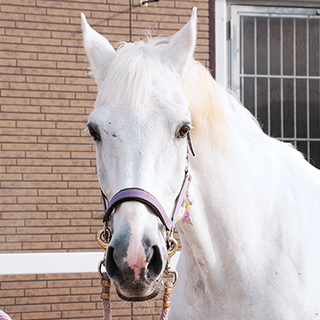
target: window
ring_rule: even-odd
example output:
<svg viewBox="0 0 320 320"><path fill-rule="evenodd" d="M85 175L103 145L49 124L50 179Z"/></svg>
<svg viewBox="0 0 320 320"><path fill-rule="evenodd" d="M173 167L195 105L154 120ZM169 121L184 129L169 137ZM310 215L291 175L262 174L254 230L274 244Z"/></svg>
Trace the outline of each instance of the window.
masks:
<svg viewBox="0 0 320 320"><path fill-rule="evenodd" d="M320 168L320 15L320 10L309 8L273 7L230 5L231 18L230 27L230 43L229 84L232 90L236 92L243 103L259 120L267 134L283 141L290 142L305 154L308 161Z"/></svg>

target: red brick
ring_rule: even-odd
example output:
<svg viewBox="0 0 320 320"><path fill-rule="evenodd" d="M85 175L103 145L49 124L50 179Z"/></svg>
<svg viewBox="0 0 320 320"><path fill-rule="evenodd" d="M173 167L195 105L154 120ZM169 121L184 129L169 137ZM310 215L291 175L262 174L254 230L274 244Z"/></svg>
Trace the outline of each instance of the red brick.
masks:
<svg viewBox="0 0 320 320"><path fill-rule="evenodd" d="M39 305L35 305L29 306L28 305L18 306L6 307L5 311L10 314L11 313L16 313L20 312L20 313L41 312L47 312L51 310L51 308L50 304L37 304ZM24 287L26 286L26 282L24 282ZM17 284L20 285L21 287L21 284ZM35 281L34 283L36 283Z"/></svg>
<svg viewBox="0 0 320 320"><path fill-rule="evenodd" d="M23 151L1 151L1 153L0 157L7 158L20 158L25 157L25 152ZM12 129L3 129L3 132L6 133L8 131Z"/></svg>
<svg viewBox="0 0 320 320"><path fill-rule="evenodd" d="M55 128L55 122L43 121L32 121L28 120L30 121L17 121L17 128Z"/></svg>
<svg viewBox="0 0 320 320"><path fill-rule="evenodd" d="M46 159L45 162L41 159L17 159L17 164L20 165L31 165L33 164L37 166L42 166L40 165L46 166L50 165L57 166L90 166L90 160L84 159Z"/></svg>
<svg viewBox="0 0 320 320"><path fill-rule="evenodd" d="M1 285L1 289L5 289L7 290L11 289L12 290L19 289L21 288L21 284L23 284L23 288L25 289L38 288L46 288L47 284L46 281L36 281L32 280L34 281L23 281L23 283L20 282L22 281L14 282L13 281L7 282L3 282Z"/></svg>
<svg viewBox="0 0 320 320"><path fill-rule="evenodd" d="M16 44L7 44L3 43L2 45L2 49L5 50L12 51L10 50L16 51L35 52L35 53L44 52L64 53L66 53L66 47L57 47L41 45L35 46L36 45ZM40 72L39 70L40 74L44 71Z"/></svg>
<svg viewBox="0 0 320 320"><path fill-rule="evenodd" d="M72 295L74 296L68 295L70 296L41 296L41 302L44 303L58 304L65 303L72 303L76 302L81 303L90 301L90 296L86 295ZM31 305L39 303L39 297L21 297L23 298L18 297L16 300L17 305L18 304L27 305ZM60 274L63 280L64 279L69 278L73 278L73 276L77 276L79 280L80 279L82 274L76 274L72 275L68 274ZM49 275L43 274L45 275L37 275L37 280L47 279L46 278L41 276L51 276L53 275Z"/></svg>
<svg viewBox="0 0 320 320"><path fill-rule="evenodd" d="M35 181L48 181L46 180L53 181L58 181L62 180L62 178L61 174L51 174L53 173L47 174L37 174L33 173L29 174L25 173L23 175L23 180L28 181L26 180Z"/></svg>
<svg viewBox="0 0 320 320"><path fill-rule="evenodd" d="M34 188L32 189L39 188L67 188L67 182L47 181L20 181L5 181L1 183L2 188L15 188L13 189L20 188Z"/></svg>
<svg viewBox="0 0 320 320"><path fill-rule="evenodd" d="M16 123L15 121L11 121L5 120L7 121L3 120L0 120L0 126L4 128L16 127Z"/></svg>
<svg viewBox="0 0 320 320"><path fill-rule="evenodd" d="M39 115L38 113L40 112L40 107L30 106L10 105L3 105L2 107L1 105L1 110L4 111L8 112L10 115L10 112L15 113L24 113L26 112L31 113L35 113L37 114L32 116L38 117L34 120L44 119L43 115ZM2 118L5 115L1 115ZM28 116L27 114L24 116ZM39 117L41 117L41 118L37 118ZM16 114L15 116L17 116Z"/></svg>
<svg viewBox="0 0 320 320"><path fill-rule="evenodd" d="M76 55L66 54L59 54L39 53L38 55L38 59L41 60L47 60L60 61L58 60L65 61L76 61Z"/></svg>
<svg viewBox="0 0 320 320"><path fill-rule="evenodd" d="M34 212L36 211L31 212L27 212L21 211L23 212L16 211L18 212L7 212L9 213L3 212L2 215L2 219L6 220L15 219L19 220L26 219L46 219L47 216L45 212Z"/></svg>
<svg viewBox="0 0 320 320"><path fill-rule="evenodd" d="M47 136L67 136L65 137L74 136L79 136L80 134L79 130L74 130L76 129L71 130L63 129L43 129L42 131L42 135Z"/></svg>
<svg viewBox="0 0 320 320"><path fill-rule="evenodd" d="M34 252L38 250L42 252L45 251L61 251L62 247L62 244L58 242L55 242L50 241L46 242L38 242L34 243L34 242L27 243L27 242L22 244L22 250L25 252ZM43 300L42 296L41 298L41 302Z"/></svg>
<svg viewBox="0 0 320 320"><path fill-rule="evenodd" d="M81 204L77 203L79 204L58 204L50 205L50 211L86 211L97 210L101 209L101 206L100 205L90 204ZM48 206L39 204L38 206L38 210L41 211L48 211ZM9 207L10 207L10 205L6 205Z"/></svg>
<svg viewBox="0 0 320 320"><path fill-rule="evenodd" d="M8 253L6 252L12 253L16 251L20 251L22 249L22 245L21 242L17 243L10 243L4 242L6 243L0 243L0 248L1 252L3 252Z"/></svg>
<svg viewBox="0 0 320 320"><path fill-rule="evenodd" d="M39 189L38 192L39 196L66 196L66 197L70 196L74 196L77 194L77 190L73 189Z"/></svg>
<svg viewBox="0 0 320 320"><path fill-rule="evenodd" d="M20 189L2 189L1 191L1 195L4 196L8 195L17 196L33 196L37 195L37 190L28 189L24 189L18 188Z"/></svg>
<svg viewBox="0 0 320 320"><path fill-rule="evenodd" d="M3 227L1 231L3 235L9 235L14 234L16 229L14 228L16 227L8 227L8 226L4 228ZM7 238L6 236L5 239Z"/></svg>
<svg viewBox="0 0 320 320"><path fill-rule="evenodd" d="M55 197L42 197L38 196L36 197L18 197L18 203L21 204L40 204L38 203L44 204L42 203L50 204L55 203L57 202Z"/></svg>
<svg viewBox="0 0 320 320"><path fill-rule="evenodd" d="M15 36L30 37L30 30L22 29L6 29L6 35L11 36ZM50 38L50 31L34 30L32 33L32 37L49 38ZM25 59L29 56L27 55L26 56L21 55L20 58ZM37 58L34 53L32 56L36 59ZM30 53L29 55L30 58Z"/></svg>
<svg viewBox="0 0 320 320"><path fill-rule="evenodd" d="M3 112L0 117L3 119L7 119L20 120L20 119L27 120L44 120L44 116L43 114L29 113L21 113L17 111L18 112L10 113L5 113ZM24 107L24 112L26 111L26 107ZM17 106L16 110L20 109ZM29 112L29 108L28 106L28 110ZM13 111L15 111L14 109ZM31 110L30 112L32 112Z"/></svg>
<svg viewBox="0 0 320 320"><path fill-rule="evenodd" d="M8 13L0 12L0 20L5 20L20 21L18 20L23 21L24 19L24 15L19 13Z"/></svg>
<svg viewBox="0 0 320 320"><path fill-rule="evenodd" d="M16 199L17 201L16 197L6 197L2 195L1 194L0 200L0 204L12 204L17 202ZM0 224L1 226L1 221L3 220L0 220Z"/></svg>
<svg viewBox="0 0 320 320"><path fill-rule="evenodd" d="M36 205L32 204L33 205L25 205L7 204L4 204L0 205L0 212L11 211L32 211L32 212L36 211Z"/></svg>
<svg viewBox="0 0 320 320"><path fill-rule="evenodd" d="M40 105L41 107L46 106L63 106L68 107L70 103L70 101L65 99L51 99L53 100L47 99L34 99L34 98L29 101L31 101L31 105Z"/></svg>
<svg viewBox="0 0 320 320"><path fill-rule="evenodd" d="M9 242L19 242L17 243L26 242L47 242L51 240L51 236L49 235L42 235L44 234L38 235L34 235L16 235L6 236L6 241Z"/></svg>
<svg viewBox="0 0 320 320"><path fill-rule="evenodd" d="M79 10L75 9L76 10L59 9L51 8L47 8L47 14L51 16L52 15L72 17L79 17L81 13L83 13L87 16L86 17L90 16L90 11L83 10Z"/></svg>
<svg viewBox="0 0 320 320"><path fill-rule="evenodd" d="M5 73L10 75L21 74L21 72L20 68L13 66L0 66L0 73Z"/></svg>
<svg viewBox="0 0 320 320"><path fill-rule="evenodd" d="M2 4L6 4L22 6L29 6L34 7L36 4L36 0L1 0L1 1Z"/></svg>
<svg viewBox="0 0 320 320"><path fill-rule="evenodd" d="M13 181L20 180L22 179L22 175L20 174L1 174L0 172L0 181Z"/></svg>
<svg viewBox="0 0 320 320"><path fill-rule="evenodd" d="M49 144L48 146L48 150L51 151L83 151L88 152L92 151L91 149L91 145L82 145L76 144L78 145L68 144ZM78 127L83 128L83 123L80 123ZM67 123L66 125L68 125Z"/></svg>
<svg viewBox="0 0 320 320"><path fill-rule="evenodd" d="M25 227L47 227L66 226L70 225L70 220L68 219L54 219L46 220L41 219L39 220L34 219L32 220L27 220L25 225L27 226Z"/></svg>
<svg viewBox="0 0 320 320"><path fill-rule="evenodd" d="M37 16L34 12L33 14L26 14L25 17L25 21L40 22L48 23L52 23L69 24L69 18L67 17L56 16L52 16L44 14L37 14ZM37 8L40 10L45 10L42 8Z"/></svg>
<svg viewBox="0 0 320 320"><path fill-rule="evenodd" d="M51 173L52 169L51 167L30 166L29 166L16 166L12 167L8 167L7 170L8 173L47 173L47 174Z"/></svg>
<svg viewBox="0 0 320 320"><path fill-rule="evenodd" d="M45 113L61 114L85 114L85 110L86 109L77 107L78 108L68 107L53 107L47 106L49 107L43 107L42 106L41 111Z"/></svg>
<svg viewBox="0 0 320 320"><path fill-rule="evenodd" d="M24 296L24 290L20 290L22 289L18 290L1 290L1 296L2 298L6 297L4 298L11 297L19 297Z"/></svg>
<svg viewBox="0 0 320 320"><path fill-rule="evenodd" d="M44 43L43 39L39 38L31 38L23 37L22 39L22 43L25 44L29 44L40 45ZM61 40L59 39L51 39L46 38L45 41L46 46L57 46L61 45ZM55 63L48 63L50 62L44 63L43 62L39 65L41 66L50 68L48 67L52 66L53 68L55 67ZM18 66L35 66L34 64L30 63L28 64L24 63ZM39 60L38 61L39 63Z"/></svg>
<svg viewBox="0 0 320 320"><path fill-rule="evenodd" d="M10 5L3 5L2 3L1 8L1 11L4 12L10 12L21 13L25 14L28 13L37 14L46 15L46 11L45 8L40 8L33 6L28 6L18 5L14 6ZM12 3L13 2L9 3L12 4ZM4 3L3 1L1 2Z"/></svg>
<svg viewBox="0 0 320 320"><path fill-rule="evenodd" d="M97 198L90 196L92 197L88 197L82 196L83 197L75 196L77 197L72 197L68 196L70 197L58 197L58 203L94 203L100 203L100 197L95 197Z"/></svg>
<svg viewBox="0 0 320 320"><path fill-rule="evenodd" d="M24 320L31 320L35 319L39 320L52 319L61 319L61 313L59 312L37 312L35 313L23 313L21 319Z"/></svg>
<svg viewBox="0 0 320 320"><path fill-rule="evenodd" d="M34 83L64 83L64 78L59 77L41 76L27 76L26 79L27 82ZM51 57L54 58L55 55L53 54L48 54ZM37 55L39 56L40 55L41 57L41 54ZM47 55L47 54L43 54L43 55ZM67 55L62 55L65 56Z"/></svg>
<svg viewBox="0 0 320 320"><path fill-rule="evenodd" d="M51 158L55 158L59 159L64 158L70 158L70 152L56 152L34 151L26 151L26 157L29 158L44 159Z"/></svg>
<svg viewBox="0 0 320 320"><path fill-rule="evenodd" d="M48 88L50 87L46 84L39 84L21 83L11 83L10 85L10 89L13 90L39 90L41 91L50 89Z"/></svg>

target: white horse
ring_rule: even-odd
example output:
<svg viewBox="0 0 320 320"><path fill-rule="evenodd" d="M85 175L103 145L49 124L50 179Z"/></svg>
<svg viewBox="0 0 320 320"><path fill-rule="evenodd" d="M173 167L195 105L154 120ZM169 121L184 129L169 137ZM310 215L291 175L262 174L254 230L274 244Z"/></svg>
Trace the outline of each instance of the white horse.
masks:
<svg viewBox="0 0 320 320"><path fill-rule="evenodd" d="M190 210L194 226L182 223L179 215L177 225L182 245L181 257L178 264L179 280L173 291L170 315L173 320L200 319L251 319L263 320L320 319L320 172L304 160L302 155L290 145L278 141L265 135L251 114L231 95L213 80L209 72L193 58L196 40L196 9L194 9L190 21L170 39L158 38L132 43L124 43L115 51L108 41L92 29L82 15L84 46L99 90L94 110L89 117L88 126L96 144L97 168L101 189L109 200L120 190L131 187L148 191L158 200L170 218L184 179L188 144L187 136L190 129L196 157L189 156L189 171L192 176L189 193L194 202ZM128 201L116 204L110 217L113 234L107 253L107 270L122 298L132 300L151 298L158 293L167 257L166 239L167 234L159 213L140 201Z"/></svg>

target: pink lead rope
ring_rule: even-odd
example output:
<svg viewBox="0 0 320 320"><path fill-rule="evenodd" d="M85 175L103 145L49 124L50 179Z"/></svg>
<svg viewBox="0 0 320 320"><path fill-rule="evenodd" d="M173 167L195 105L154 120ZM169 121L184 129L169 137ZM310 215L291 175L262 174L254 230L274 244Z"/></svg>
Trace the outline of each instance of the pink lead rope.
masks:
<svg viewBox="0 0 320 320"><path fill-rule="evenodd" d="M112 320L111 308L110 297L110 284L111 286L110 279L106 272L102 272L101 285L102 290L101 294L101 298L103 303L103 320ZM164 289L165 291L163 297L163 305L161 311L159 320L167 320L168 318L170 307L170 298L172 291L173 286L171 282L168 281L164 283ZM0 320L11 320L10 316L6 318L1 318L1 310L0 312Z"/></svg>

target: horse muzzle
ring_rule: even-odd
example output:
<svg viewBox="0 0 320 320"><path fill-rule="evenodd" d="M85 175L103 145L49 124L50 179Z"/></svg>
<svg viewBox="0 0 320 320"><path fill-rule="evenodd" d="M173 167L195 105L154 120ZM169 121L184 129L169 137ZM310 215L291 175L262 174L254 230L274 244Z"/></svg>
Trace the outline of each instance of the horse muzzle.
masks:
<svg viewBox="0 0 320 320"><path fill-rule="evenodd" d="M130 253L125 256L120 252L125 252L118 246L114 247L109 245L106 258L106 267L108 275L114 282L118 296L123 300L132 301L142 301L151 299L157 296L161 288L161 283L164 266L164 262L159 247L155 245L153 246L144 248L145 254L132 256Z"/></svg>

